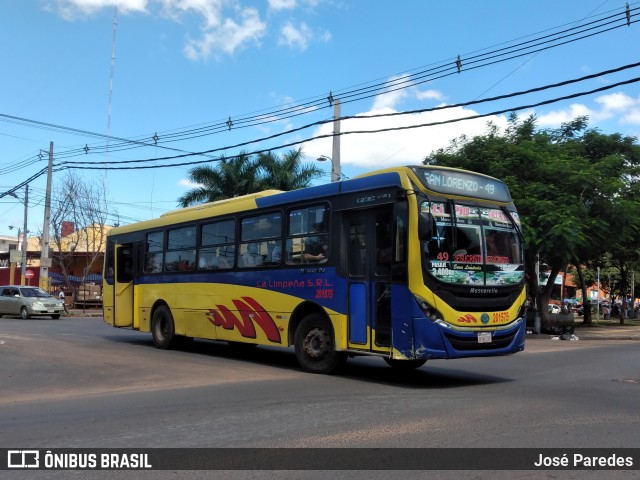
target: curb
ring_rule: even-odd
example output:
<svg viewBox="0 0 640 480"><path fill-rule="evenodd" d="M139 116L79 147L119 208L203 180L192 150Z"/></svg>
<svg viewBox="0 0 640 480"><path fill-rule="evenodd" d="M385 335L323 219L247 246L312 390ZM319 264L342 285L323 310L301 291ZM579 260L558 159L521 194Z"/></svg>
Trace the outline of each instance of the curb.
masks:
<svg viewBox="0 0 640 480"><path fill-rule="evenodd" d="M581 335L579 331L573 333L577 338L577 341L602 341L608 340L627 341L640 341L640 334L618 334L604 333L600 334L586 333ZM558 337L558 335L540 334L527 334L524 340L542 340L565 341L576 341L576 340L553 340Z"/></svg>

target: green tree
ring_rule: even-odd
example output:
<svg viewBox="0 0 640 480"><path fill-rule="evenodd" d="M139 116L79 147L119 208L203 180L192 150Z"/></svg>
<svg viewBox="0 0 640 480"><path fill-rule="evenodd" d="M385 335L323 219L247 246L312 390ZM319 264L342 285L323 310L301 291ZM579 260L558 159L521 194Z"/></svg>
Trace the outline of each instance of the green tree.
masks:
<svg viewBox="0 0 640 480"><path fill-rule="evenodd" d="M596 130L587 130L582 136L568 141L567 146L577 156L584 158L590 165L593 177L596 181L584 195L591 217L600 221L592 223L594 228L588 234L590 241L588 251L578 256L587 264L593 267L612 268L617 270L617 284L609 293L625 299L628 292L629 273L639 267L640 235L640 215L638 215L640 204L640 186L638 182L640 161L640 148L633 137L624 137L619 134L604 134ZM586 298L586 287L593 285L581 280L580 281ZM624 324L624 315L619 318Z"/></svg>
<svg viewBox="0 0 640 480"><path fill-rule="evenodd" d="M507 183L521 216L526 247L525 258L529 291L540 306L547 306L557 274L569 264L579 265L599 257L611 248L611 211L618 211L618 218L632 232L638 216L629 210L614 209L615 204L625 192L625 186L635 182L634 175L637 162L638 147L632 138L603 135L594 130L587 130L587 117L579 117L555 130L536 130L534 115L521 122L512 113L507 130L503 134L491 123L487 135L471 138L462 137L456 140L446 149L441 149L426 157L424 163L464 168L500 178ZM533 272L538 261L548 266L550 274L545 285L541 287ZM542 308L541 313L546 318L546 309Z"/></svg>
<svg viewBox="0 0 640 480"><path fill-rule="evenodd" d="M243 152L236 156L228 158L221 156L215 167L208 165L197 166L189 171L189 180L197 186L184 194L178 200L180 206L185 207L202 203L210 202L261 191L260 183L258 179L259 164L253 157Z"/></svg>
<svg viewBox="0 0 640 480"><path fill-rule="evenodd" d="M312 180L323 175L323 170L312 164L302 164L304 156L301 149L292 149L284 154L281 158L271 152L254 157L244 153L234 157L221 157L215 166L208 165L195 167L189 173L189 180L198 185L180 197L178 201L180 206L185 207L263 191L273 189L288 191L310 186Z"/></svg>
<svg viewBox="0 0 640 480"><path fill-rule="evenodd" d="M261 170L261 179L263 190L270 189L275 189L287 191L308 187L313 180L322 176L324 172L322 169L312 163L302 164L304 156L302 152L301 148L289 150L280 158L270 152L259 155L258 160Z"/></svg>

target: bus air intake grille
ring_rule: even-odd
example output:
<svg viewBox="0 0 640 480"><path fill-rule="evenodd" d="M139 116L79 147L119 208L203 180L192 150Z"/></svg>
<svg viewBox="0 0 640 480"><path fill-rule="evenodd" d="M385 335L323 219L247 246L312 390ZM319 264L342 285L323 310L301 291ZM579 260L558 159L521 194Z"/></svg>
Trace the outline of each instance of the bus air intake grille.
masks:
<svg viewBox="0 0 640 480"><path fill-rule="evenodd" d="M516 334L514 333L504 335L494 332L492 342L488 343L478 343L477 338L473 337L461 337L446 331L445 335L454 349L461 351L480 350L502 348L507 347L513 340Z"/></svg>

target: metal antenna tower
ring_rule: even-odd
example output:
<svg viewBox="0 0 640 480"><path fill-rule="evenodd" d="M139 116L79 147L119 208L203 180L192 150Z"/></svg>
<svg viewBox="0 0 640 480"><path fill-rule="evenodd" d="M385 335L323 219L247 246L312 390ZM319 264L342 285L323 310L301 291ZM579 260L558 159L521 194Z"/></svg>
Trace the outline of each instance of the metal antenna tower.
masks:
<svg viewBox="0 0 640 480"><path fill-rule="evenodd" d="M116 1L114 8L113 32L112 37L112 50L110 72L109 89L108 110L106 140L106 157L105 166L108 166L109 146L110 132L110 128L112 105L113 83L115 60L116 33L117 29L117 21L118 5ZM103 181L103 187L106 195L106 187L107 167L105 170Z"/></svg>

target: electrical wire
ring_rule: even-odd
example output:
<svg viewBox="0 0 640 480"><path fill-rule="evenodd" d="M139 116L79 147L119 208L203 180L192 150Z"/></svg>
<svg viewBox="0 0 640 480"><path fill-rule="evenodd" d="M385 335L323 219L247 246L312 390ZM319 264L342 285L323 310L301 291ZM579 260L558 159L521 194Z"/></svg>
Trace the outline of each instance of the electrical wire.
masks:
<svg viewBox="0 0 640 480"><path fill-rule="evenodd" d="M630 64L577 78L520 91L493 97L449 105L391 113L340 117L340 121L355 119L361 120L432 112L475 105L507 99L578 83L634 68L640 67L640 62ZM210 154L222 151L244 147L251 144L263 142L311 128L323 125L327 123L332 123L335 119L329 119L311 123L306 125L268 136L233 145L229 145L191 154L166 157L158 157L134 160L110 161L110 165L153 162L181 158L202 153ZM102 162L78 161L62 161L56 166L72 166L102 164Z"/></svg>
<svg viewBox="0 0 640 480"><path fill-rule="evenodd" d="M233 129L248 128L284 120L318 111L328 106L327 96L317 96L306 102L265 112L258 115L239 116L233 120L230 118L193 129L181 130L159 136L157 134L131 139L109 136L110 140L116 139L120 143L110 144L109 151L128 150L132 148L156 147L184 153L194 153L179 149L168 147L163 144L203 137ZM621 14L616 8L616 13L605 16L583 25L578 25L553 33L541 36L506 47L498 48L485 53L467 56L462 59L462 71L469 71L527 55L533 54L628 25L624 10ZM344 104L364 100L382 93L388 93L432 81L459 73L454 61L450 59L445 61L437 62L436 66L405 75L390 81L381 82L350 90L336 90L336 97ZM42 128L64 131L68 133L101 138L106 138L103 134L17 117L0 114L0 119L26 124L31 123ZM58 153L57 158L70 158L75 156L104 152L107 147L102 145L85 146ZM635 7L629 11L632 18L637 17L640 7ZM591 33L571 39L569 38L587 32ZM637 18L629 23L638 23ZM554 44L539 47L550 43ZM557 43L560 39L565 41Z"/></svg>
<svg viewBox="0 0 640 480"><path fill-rule="evenodd" d="M587 91L579 92L534 103L497 110L487 113L434 122L424 123L416 125L383 128L385 129L344 131L338 135L342 136L352 134L360 134L379 133L435 126L488 117L506 113L524 110L605 91L621 86L639 82L640 76L628 80L622 81ZM133 166L101 166L82 166L67 164L60 164L56 165L55 171L60 171L68 169L89 170L94 170L107 168L111 170L137 170L153 168L164 168L195 165L207 162L199 160L169 164ZM315 140L334 137L334 133L330 133L291 142L277 146L244 153L248 155L255 155L298 145ZM158 158L158 160L169 160L183 157L172 157ZM122 162L128 164L141 162L150 160L132 161ZM206 151L209 153L218 149Z"/></svg>

